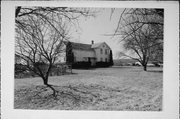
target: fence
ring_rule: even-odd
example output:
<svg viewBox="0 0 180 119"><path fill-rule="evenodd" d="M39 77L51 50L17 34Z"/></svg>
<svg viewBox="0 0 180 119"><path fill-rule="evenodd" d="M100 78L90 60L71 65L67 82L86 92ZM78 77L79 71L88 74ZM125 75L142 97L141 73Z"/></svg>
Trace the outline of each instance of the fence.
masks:
<svg viewBox="0 0 180 119"><path fill-rule="evenodd" d="M57 76L69 74L72 74L72 67L71 65L63 64L57 64L59 65L54 65L52 69L51 70L50 74L48 75L53 76ZM36 75L34 72L26 70L22 71L18 72L20 71L16 71L18 69L16 68L15 68L15 78L24 78L37 77L37 73ZM47 67L46 66L42 66L41 68L42 70L46 70ZM20 67L23 65L20 65L18 66L16 63L15 67Z"/></svg>
<svg viewBox="0 0 180 119"><path fill-rule="evenodd" d="M71 65L63 64L59 64L54 67L52 69L50 73L50 76L58 76L68 74L72 74L72 69Z"/></svg>

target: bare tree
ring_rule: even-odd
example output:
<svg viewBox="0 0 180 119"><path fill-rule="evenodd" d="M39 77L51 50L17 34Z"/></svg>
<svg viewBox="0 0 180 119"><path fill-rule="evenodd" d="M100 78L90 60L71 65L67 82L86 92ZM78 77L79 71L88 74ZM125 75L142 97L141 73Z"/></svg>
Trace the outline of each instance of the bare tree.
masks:
<svg viewBox="0 0 180 119"><path fill-rule="evenodd" d="M121 38L120 42L124 44L123 45L126 51L131 52L128 54L135 54L134 56L126 54L128 53L122 52L119 54L136 60L140 62L144 68L145 72L147 69L147 64L149 60L155 60L158 56L163 57L163 9L125 9L121 15L120 18L117 29L115 30L115 34L113 35L119 35Z"/></svg>
<svg viewBox="0 0 180 119"><path fill-rule="evenodd" d="M94 12L90 12L89 8L76 8L58 7L27 7L17 6L15 12L15 22L17 27L23 29L23 27L26 27L26 22L21 19L23 19L29 17L37 17L41 19L44 22L55 29L57 33L59 28L58 24L61 22L69 21L68 22L69 25L74 25L72 26L76 28L78 27L77 22L78 24L78 18L82 16L86 16L86 17L95 15L94 14Z"/></svg>
<svg viewBox="0 0 180 119"><path fill-rule="evenodd" d="M68 32L71 27L78 19L81 15L88 16L89 16L89 12L85 10L74 9L68 8L59 8L61 7L54 8L44 7L46 8L40 7L36 7L26 8L18 7L17 6L15 15L16 17L16 54L20 57L21 57L23 63L29 71L32 71L43 79L43 83L48 87L53 90L53 95L56 96L56 91L53 87L53 86L48 83L48 78L52 68L57 60L60 56L62 52L65 52L65 49L63 49L63 42L64 40L68 41Z"/></svg>

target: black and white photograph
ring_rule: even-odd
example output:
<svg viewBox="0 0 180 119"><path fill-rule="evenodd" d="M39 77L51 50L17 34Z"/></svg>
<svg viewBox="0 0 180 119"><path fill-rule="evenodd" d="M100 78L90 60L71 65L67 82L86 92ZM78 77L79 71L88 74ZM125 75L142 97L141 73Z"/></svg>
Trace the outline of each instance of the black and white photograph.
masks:
<svg viewBox="0 0 180 119"><path fill-rule="evenodd" d="M171 58L175 58L173 53L170 53L172 45L169 40L176 41L169 38L166 33L172 38L172 31L166 32L171 29L168 24L174 24L166 21L168 10L166 7L151 6L140 8L142 7L128 6L121 7L113 6L103 7L75 5L42 5L15 4L13 10L13 29L9 32L13 37L10 46L13 50L11 58L12 64L11 72L14 74L11 77L10 89L13 93L10 94L12 98L10 103L12 108L10 112L14 111L13 114L18 111L33 111L47 112L52 111L63 113L61 111L74 111L81 112L81 111L109 112L109 113L118 112L126 114L134 112L142 118L140 115L146 113L159 115L167 111L167 103L168 97L166 93L171 97L178 92L168 93L174 89L170 89L172 85L178 89L176 78L174 83L166 83L169 79L167 72L180 74L170 67L175 68ZM33 112L30 118L34 119ZM173 98L168 100L172 101L177 97ZM175 110L170 107L169 110ZM5 102L5 98L1 99ZM4 90L4 95L7 95ZM167 57L170 57L169 61ZM2 85L5 87L5 83ZM128 119L132 116L127 117ZM167 90L169 87L169 92Z"/></svg>
<svg viewBox="0 0 180 119"><path fill-rule="evenodd" d="M15 52L15 97L14 108L21 109L49 109L72 110L113 110L146 111L162 111L163 67L163 37L164 9L138 8L119 9L113 8L80 8L58 7L28 7L18 6L16 9Z"/></svg>

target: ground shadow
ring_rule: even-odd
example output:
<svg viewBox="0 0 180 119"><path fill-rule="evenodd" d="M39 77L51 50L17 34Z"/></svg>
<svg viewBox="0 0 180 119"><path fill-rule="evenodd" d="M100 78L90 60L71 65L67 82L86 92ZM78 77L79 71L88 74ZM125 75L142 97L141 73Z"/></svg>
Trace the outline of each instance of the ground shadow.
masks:
<svg viewBox="0 0 180 119"><path fill-rule="evenodd" d="M89 104L93 102L94 98L97 98L97 95L92 93L92 92L84 90L80 90L82 89L78 86L74 86L76 87L70 85L66 86L51 85L56 91L56 97L53 96L52 92L53 91L49 89L49 87L42 85L38 85L30 88L23 88L15 91L15 99L14 108L17 109L47 109L60 105L64 108L64 106L68 108L72 108L78 106L79 106L82 104Z"/></svg>
<svg viewBox="0 0 180 119"><path fill-rule="evenodd" d="M147 70L147 72L159 73L163 73L163 70Z"/></svg>
<svg viewBox="0 0 180 119"><path fill-rule="evenodd" d="M71 72L73 73L70 72L68 73L62 74L65 75L77 75L79 73ZM61 75L60 74L60 76L61 76Z"/></svg>
<svg viewBox="0 0 180 119"><path fill-rule="evenodd" d="M119 68L117 69L123 68L121 69L126 68L133 68L133 66L113 66L110 68Z"/></svg>

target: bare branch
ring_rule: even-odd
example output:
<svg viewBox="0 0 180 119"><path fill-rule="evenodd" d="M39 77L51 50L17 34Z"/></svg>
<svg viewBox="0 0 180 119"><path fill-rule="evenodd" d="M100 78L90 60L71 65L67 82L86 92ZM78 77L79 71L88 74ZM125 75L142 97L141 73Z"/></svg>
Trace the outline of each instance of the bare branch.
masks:
<svg viewBox="0 0 180 119"><path fill-rule="evenodd" d="M126 54L124 56L134 59L138 60L143 66L144 68L144 70L146 70L146 66L148 62L155 55L159 55L162 50L161 51L157 49L163 49L162 45L163 43L163 14L163 10L149 9L142 9L139 8L135 9L126 9L126 11L123 11L118 22L118 23L115 33L114 31L114 35L121 36L121 39L118 40L122 43L125 49L134 53L135 53L138 58L135 58L130 56ZM157 11L162 13L156 13ZM162 55L158 57L163 57Z"/></svg>

